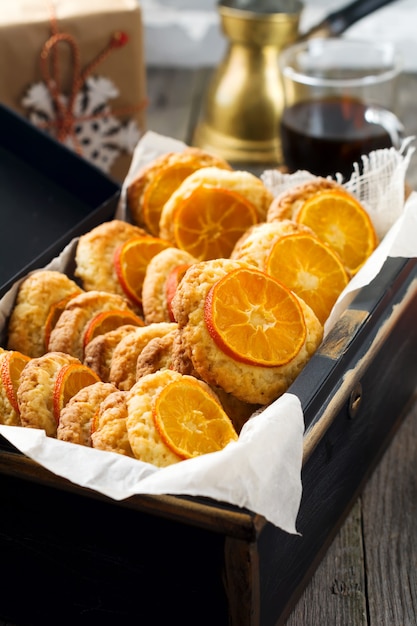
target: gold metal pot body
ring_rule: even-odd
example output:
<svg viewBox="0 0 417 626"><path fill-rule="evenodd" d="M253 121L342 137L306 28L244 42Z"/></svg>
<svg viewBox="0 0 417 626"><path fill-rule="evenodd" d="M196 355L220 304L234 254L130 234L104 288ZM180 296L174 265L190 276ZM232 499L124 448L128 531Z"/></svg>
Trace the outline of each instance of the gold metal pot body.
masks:
<svg viewBox="0 0 417 626"><path fill-rule="evenodd" d="M225 57L214 73L208 89L201 121L196 130L193 143L232 162L259 163L282 163L282 158L279 128L284 103L278 61L279 50L297 40L300 14L302 6L298 0L290 0L291 12L262 12L242 10L219 4L222 29L229 41ZM287 4L281 0L280 5Z"/></svg>

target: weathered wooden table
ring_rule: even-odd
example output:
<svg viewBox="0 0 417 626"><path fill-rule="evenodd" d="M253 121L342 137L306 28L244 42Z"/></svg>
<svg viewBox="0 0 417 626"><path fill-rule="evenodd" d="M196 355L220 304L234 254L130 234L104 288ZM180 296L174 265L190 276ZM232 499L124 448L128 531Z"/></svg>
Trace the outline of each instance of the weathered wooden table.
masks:
<svg viewBox="0 0 417 626"><path fill-rule="evenodd" d="M288 619L287 626L416 626L417 619L417 394L404 421L376 470L370 479ZM169 70L152 68L148 70L148 89L150 101L148 113L148 129L191 143L194 129L199 117L210 70ZM417 135L417 75L408 74L401 77L399 95L399 115L405 125L406 135ZM407 179L411 187L417 190L417 156L413 155ZM394 394L396 381L393 377L392 384Z"/></svg>

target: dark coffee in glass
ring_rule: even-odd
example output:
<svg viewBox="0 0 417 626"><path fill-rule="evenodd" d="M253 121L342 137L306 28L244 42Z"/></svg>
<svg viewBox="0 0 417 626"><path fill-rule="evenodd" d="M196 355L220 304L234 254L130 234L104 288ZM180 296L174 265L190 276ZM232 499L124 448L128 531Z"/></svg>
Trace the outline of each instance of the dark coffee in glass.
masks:
<svg viewBox="0 0 417 626"><path fill-rule="evenodd" d="M375 150L393 146L389 132L382 126L366 120L368 106L359 100L349 97L332 96L328 98L299 102L284 110L281 122L281 140L285 163L291 172L302 168L314 174L325 176L340 172L345 178L349 178L353 170L353 162L361 163L361 157Z"/></svg>
<svg viewBox="0 0 417 626"><path fill-rule="evenodd" d="M362 157L377 149L399 146L402 127L393 110L395 103L395 82L402 69L401 59L392 43L360 41L340 38L313 39L292 45L281 52L279 63L281 72L284 104L278 131L281 140L283 161L290 171L305 170L317 175L328 176L340 171L346 179L350 177L356 162L361 169Z"/></svg>

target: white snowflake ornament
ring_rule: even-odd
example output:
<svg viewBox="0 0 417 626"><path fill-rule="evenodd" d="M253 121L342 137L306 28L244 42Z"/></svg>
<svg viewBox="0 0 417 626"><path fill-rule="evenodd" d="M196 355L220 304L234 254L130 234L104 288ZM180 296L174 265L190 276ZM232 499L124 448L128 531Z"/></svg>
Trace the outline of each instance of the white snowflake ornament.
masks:
<svg viewBox="0 0 417 626"><path fill-rule="evenodd" d="M64 33L54 33L44 46L41 56L41 65L44 81L31 85L22 99L22 106L28 110L29 120L36 126L47 132L108 174L114 163L122 153L132 154L141 135L136 121L132 119L122 122L117 116L117 111L113 111L109 102L119 96L119 91L114 83L108 78L99 75L91 76L92 71L110 51L127 43L127 36L123 33L115 33L108 46L83 72L79 72L79 50L74 38ZM74 63L74 77L71 91L68 95L61 93L58 77L50 74L50 56L55 46L62 41L72 48Z"/></svg>

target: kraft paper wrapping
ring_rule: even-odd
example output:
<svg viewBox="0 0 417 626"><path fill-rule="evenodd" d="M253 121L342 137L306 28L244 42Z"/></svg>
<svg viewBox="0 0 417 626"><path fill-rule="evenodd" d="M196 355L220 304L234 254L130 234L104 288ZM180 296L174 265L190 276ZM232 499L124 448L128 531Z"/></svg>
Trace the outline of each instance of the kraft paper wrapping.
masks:
<svg viewBox="0 0 417 626"><path fill-rule="evenodd" d="M117 90L107 102L114 117L122 124L133 122L124 133L133 132L132 127L138 134L133 141L134 145L144 131L146 123L146 79L143 49L143 30L140 6L136 0L66 0L51 2L47 0L17 0L2 7L0 14L0 101L28 119L30 114L29 108L22 104L29 87L43 82L41 67L41 52L44 45L51 36L54 16L59 33L66 33L74 38L80 57L81 71L105 49L114 33L120 32L127 36L127 43L115 49L102 60L94 70L93 75L109 79ZM60 91L65 97L69 96L74 76L74 54L70 46L62 42L56 47L57 51ZM122 181L129 168L132 154L120 147L109 172L114 177ZM103 140L97 137L99 148Z"/></svg>

